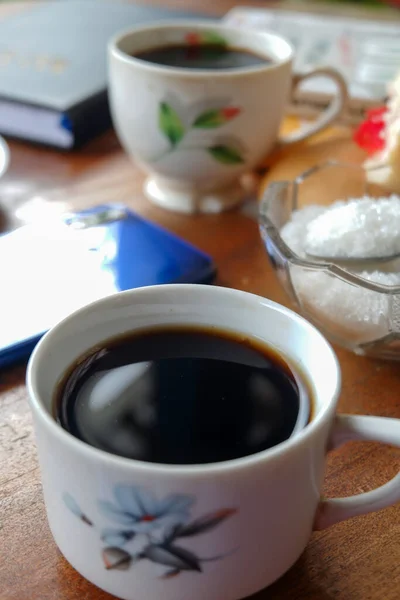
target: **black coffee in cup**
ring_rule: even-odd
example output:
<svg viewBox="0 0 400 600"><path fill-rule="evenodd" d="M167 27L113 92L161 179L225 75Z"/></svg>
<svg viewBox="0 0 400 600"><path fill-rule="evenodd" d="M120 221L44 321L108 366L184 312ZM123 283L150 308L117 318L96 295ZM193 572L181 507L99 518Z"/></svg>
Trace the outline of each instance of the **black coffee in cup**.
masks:
<svg viewBox="0 0 400 600"><path fill-rule="evenodd" d="M183 464L213 463L247 456L275 446L290 437L298 420L300 405L299 380L283 357L258 340L226 331L209 328L175 326L158 328L136 332L106 341L77 360L67 372L57 389L54 404L55 417L61 426L80 440L112 454L154 463Z"/></svg>

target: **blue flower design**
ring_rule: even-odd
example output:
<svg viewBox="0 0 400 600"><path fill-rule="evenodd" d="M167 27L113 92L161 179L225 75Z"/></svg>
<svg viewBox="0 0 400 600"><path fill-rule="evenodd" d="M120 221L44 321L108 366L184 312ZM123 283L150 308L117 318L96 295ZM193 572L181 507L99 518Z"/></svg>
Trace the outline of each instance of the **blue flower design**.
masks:
<svg viewBox="0 0 400 600"><path fill-rule="evenodd" d="M114 502L98 500L99 510L108 518L118 524L119 528L105 528L100 532L101 540L107 545L101 550L105 569L125 571L143 559L163 567L165 571L162 577L167 579L178 575L184 571L193 571L202 572L202 563L221 559L229 554L201 558L181 544L180 540L202 534L212 530L237 512L236 508L221 508L191 520L189 519L191 507L195 502L195 498L181 494L172 494L160 500L151 492L134 485L117 485L114 489ZM91 520L83 513L79 504L69 492L64 492L62 496L65 506L85 524L95 527ZM139 545L134 539L138 535Z"/></svg>
<svg viewBox="0 0 400 600"><path fill-rule="evenodd" d="M76 516L89 526L93 526L92 521L85 515L76 501L70 493L66 492L63 495L63 500L68 509Z"/></svg>
<svg viewBox="0 0 400 600"><path fill-rule="evenodd" d="M108 546L115 547L120 547L124 545L134 538L136 534L132 531L117 530L110 528L104 528L101 533L101 538Z"/></svg>
<svg viewBox="0 0 400 600"><path fill-rule="evenodd" d="M115 545L121 545L132 538L134 534L143 533L149 533L155 529L163 527L170 527L184 522L190 517L190 509L195 501L192 497L184 495L171 495L161 500L157 499L151 492L129 485L119 485L114 488L115 503L104 501L98 502L101 512L110 519L129 530L130 531L110 530L105 530L102 537L109 542L112 538Z"/></svg>

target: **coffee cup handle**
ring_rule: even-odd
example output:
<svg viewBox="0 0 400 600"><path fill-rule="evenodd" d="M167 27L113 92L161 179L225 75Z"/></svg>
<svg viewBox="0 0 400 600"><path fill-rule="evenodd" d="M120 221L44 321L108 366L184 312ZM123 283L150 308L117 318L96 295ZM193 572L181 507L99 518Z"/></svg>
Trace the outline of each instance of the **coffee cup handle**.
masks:
<svg viewBox="0 0 400 600"><path fill-rule="evenodd" d="M376 511L393 505L400 500L400 473L387 483L369 492L343 498L324 499L320 502L314 523L314 530L321 530L341 521L360 515ZM336 448L349 441L356 440L363 440L376 441L400 447L400 420L381 417L363 416L342 415L337 417L330 442L329 450Z"/></svg>
<svg viewBox="0 0 400 600"><path fill-rule="evenodd" d="M332 68L324 67L307 71L301 74L297 74L293 76L292 89L292 94L298 85L303 81L310 78L318 76L328 77L336 83L337 89L337 93L332 99L328 106L316 120L306 127L302 127L295 131L285 136L279 138L279 145L286 145L301 141L320 131L325 128L337 118L346 106L348 99L348 93L346 81L340 73Z"/></svg>

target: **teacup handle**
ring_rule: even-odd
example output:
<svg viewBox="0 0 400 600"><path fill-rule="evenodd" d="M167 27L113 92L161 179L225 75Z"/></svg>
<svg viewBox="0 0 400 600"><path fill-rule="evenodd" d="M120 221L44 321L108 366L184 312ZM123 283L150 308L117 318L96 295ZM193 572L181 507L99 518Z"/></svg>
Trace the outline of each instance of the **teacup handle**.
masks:
<svg viewBox="0 0 400 600"><path fill-rule="evenodd" d="M317 119L308 126L297 130L285 136L279 137L278 145L285 145L301 141L320 131L325 128L337 118L347 104L348 97L348 93L346 81L339 72L332 68L326 67L308 70L301 74L297 74L293 76L292 89L292 94L301 81L318 76L324 76L333 80L337 86L337 93L332 99L328 106Z"/></svg>
<svg viewBox="0 0 400 600"><path fill-rule="evenodd" d="M318 508L314 525L315 530L324 529L338 522L343 521L352 517L376 511L394 504L400 500L400 472L391 480L385 484L371 491L348 497L322 500ZM330 443L330 450L352 440L362 440L377 441L400 447L400 420L381 417L363 416L342 415L337 417Z"/></svg>

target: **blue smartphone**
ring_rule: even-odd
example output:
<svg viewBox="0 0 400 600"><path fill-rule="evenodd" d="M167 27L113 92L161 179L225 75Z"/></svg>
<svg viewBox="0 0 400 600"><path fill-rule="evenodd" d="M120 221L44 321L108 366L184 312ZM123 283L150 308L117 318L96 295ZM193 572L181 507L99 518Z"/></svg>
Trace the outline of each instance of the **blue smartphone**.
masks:
<svg viewBox="0 0 400 600"><path fill-rule="evenodd" d="M0 236L0 368L27 358L43 334L65 316L88 303L116 292L149 285L171 283L212 283L216 270L211 258L191 245L162 228L144 219L123 206L114 204L100 206L80 212L67 214L58 220L24 227Z"/></svg>

